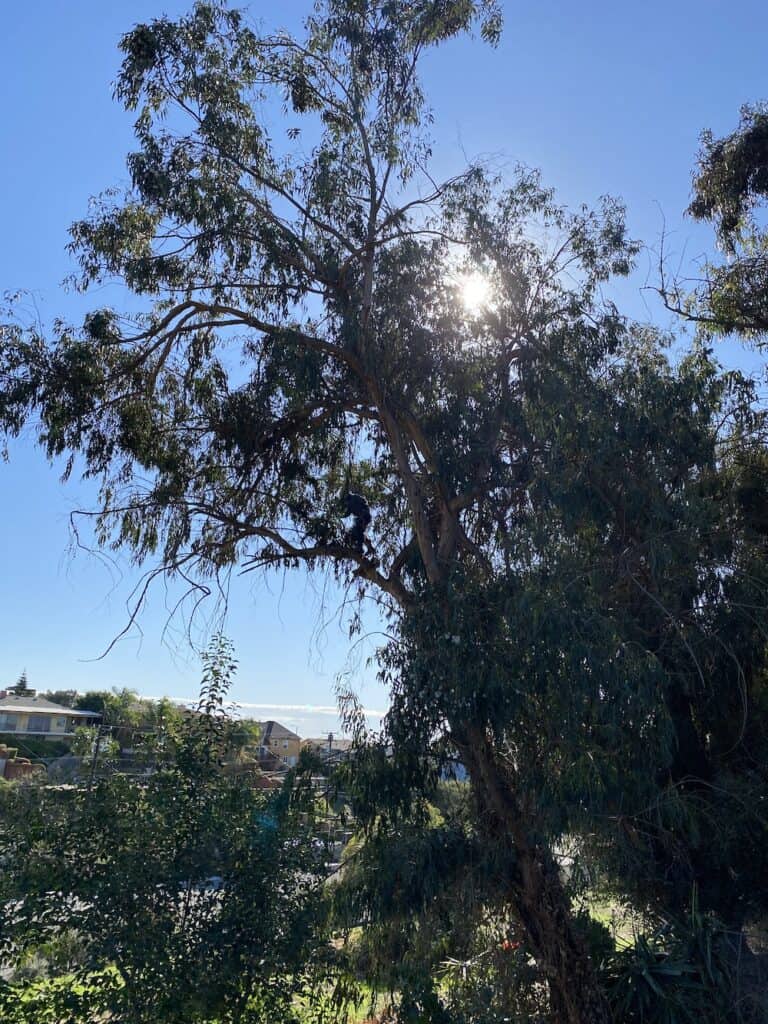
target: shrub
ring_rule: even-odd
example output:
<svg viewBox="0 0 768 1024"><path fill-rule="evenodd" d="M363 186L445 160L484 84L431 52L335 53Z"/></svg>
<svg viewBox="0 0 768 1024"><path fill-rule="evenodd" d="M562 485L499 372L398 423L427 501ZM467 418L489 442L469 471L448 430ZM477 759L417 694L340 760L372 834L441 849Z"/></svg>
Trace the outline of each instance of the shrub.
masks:
<svg viewBox="0 0 768 1024"><path fill-rule="evenodd" d="M615 1019L623 1024L721 1024L755 1024L768 1020L765 1015L738 998L738 947L742 937L726 931L714 915L700 913L695 907L686 919L666 919L652 933L636 935L634 941L602 962Z"/></svg>
<svg viewBox="0 0 768 1024"><path fill-rule="evenodd" d="M0 744L16 750L20 755L28 758L33 761L46 760L66 755L70 752L70 743L66 740L53 740L38 738L33 738L25 736L21 739L17 734L0 734Z"/></svg>

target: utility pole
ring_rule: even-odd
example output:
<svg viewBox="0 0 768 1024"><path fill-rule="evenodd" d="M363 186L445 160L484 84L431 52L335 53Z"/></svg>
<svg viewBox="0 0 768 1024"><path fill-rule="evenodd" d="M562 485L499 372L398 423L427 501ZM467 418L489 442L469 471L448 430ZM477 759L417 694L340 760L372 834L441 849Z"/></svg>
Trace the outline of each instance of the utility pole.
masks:
<svg viewBox="0 0 768 1024"><path fill-rule="evenodd" d="M88 788L88 792L90 792L93 785L100 746L100 742L102 734L102 730L103 726L100 723L97 729L97 733L94 744L89 776Z"/></svg>

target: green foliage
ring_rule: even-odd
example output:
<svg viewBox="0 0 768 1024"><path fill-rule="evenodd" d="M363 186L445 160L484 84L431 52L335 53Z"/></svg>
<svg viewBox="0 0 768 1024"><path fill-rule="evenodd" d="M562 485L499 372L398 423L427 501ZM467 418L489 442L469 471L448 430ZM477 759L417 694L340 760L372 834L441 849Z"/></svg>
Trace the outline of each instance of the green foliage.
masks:
<svg viewBox="0 0 768 1024"><path fill-rule="evenodd" d="M75 708L75 702L79 696L77 690L51 690L43 692L40 696L64 707L71 708Z"/></svg>
<svg viewBox="0 0 768 1024"><path fill-rule="evenodd" d="M768 195L768 110L764 104L743 106L737 129L722 138L715 138L711 131L702 133L697 172L694 176L694 195L688 211L695 219L711 222L715 227L717 243L726 258L707 260L698 283L689 294L685 295L685 282L662 282L662 293L669 305L700 324L704 330L722 334L737 333L762 345L768 330L768 239L763 216Z"/></svg>
<svg viewBox="0 0 768 1024"><path fill-rule="evenodd" d="M103 716L105 724L119 726L135 724L137 717L135 713L138 697L136 691L126 688L119 689L115 687L110 691L89 691L77 697L74 703L74 709L81 710L93 711Z"/></svg>
<svg viewBox="0 0 768 1024"><path fill-rule="evenodd" d="M28 693L30 689L28 682L26 670L23 670L15 685L9 688L9 692L18 696L22 696Z"/></svg>
<svg viewBox="0 0 768 1024"><path fill-rule="evenodd" d="M492 42L499 33L499 9L492 3L321 0L302 40L254 32L241 15L220 4L198 3L187 17L138 25L124 38L116 95L136 117L137 150L129 156L130 189L102 196L71 233L84 287L118 277L151 309L134 318L95 308L79 329L59 324L49 339L11 324L0 341L0 425L12 437L32 418L48 456L66 454L101 482L97 540L209 593L209 578L232 569L328 567L353 597L374 596L389 623L378 663L394 697L382 737L356 752L350 794L365 833L356 906L395 953L403 1015L444 1012L433 970L461 930L451 918L451 894L481 892L458 902L474 925L489 908L504 924L513 915L548 986L553 1017L602 1024L609 1013L558 873L555 851L566 840L579 843L617 889L644 904L686 907L693 878L700 878L702 903L734 914L765 905L766 839L766 567L764 424L750 381L721 371L704 343L673 364L661 333L626 321L602 295L605 280L628 272L638 251L615 199L571 212L525 167L503 182L478 164L440 185L429 174L428 112L417 71L429 47L476 26ZM220 750L226 730L216 694L222 650L209 668L209 705L168 737L178 791L202 792L200 750ZM473 798L464 816L436 828L429 811L442 767L458 758L469 771ZM90 800L120 800L142 821L169 767L141 791L100 782ZM363 494L372 513L362 546L341 517L346 492ZM133 697L103 694L104 715L130 737L137 726ZM213 822L228 836L213 792L203 820L194 801L176 804L213 844ZM489 295L479 310L465 307L460 281L468 272L484 275ZM276 126L261 120L266 98L282 102L286 117ZM106 863L118 851L87 834ZM407 864L396 866L393 845L407 849Z"/></svg>
<svg viewBox="0 0 768 1024"><path fill-rule="evenodd" d="M119 752L119 745L116 739L108 735L103 735L99 727L89 726L80 726L75 731L70 748L72 755L88 758L102 759L116 756Z"/></svg>
<svg viewBox="0 0 768 1024"><path fill-rule="evenodd" d="M101 742L106 750L114 740L120 750L128 749L137 757L153 758L159 750L174 743L185 717L186 712L177 704L166 698L154 700L139 697L135 690L114 688L110 691L89 691L77 697L75 703L77 709L94 711L101 715L103 737Z"/></svg>
<svg viewBox="0 0 768 1024"><path fill-rule="evenodd" d="M84 952L82 940L76 932L63 932L35 949L29 949L14 972L14 982L24 982L54 976L68 975L71 970L83 962Z"/></svg>
<svg viewBox="0 0 768 1024"><path fill-rule="evenodd" d="M17 733L0 734L0 743L19 750L21 756L30 758L32 760L41 760L54 758L65 755L70 752L70 745L68 740L44 739L27 736L20 737Z"/></svg>
<svg viewBox="0 0 768 1024"><path fill-rule="evenodd" d="M453 1024L504 1024L508 1020L534 1021L542 1018L547 1009L542 976L533 963L523 944L518 939L510 939L503 928L491 926L480 927L473 937L473 943L464 959L447 958L440 966L438 973L444 1020Z"/></svg>
<svg viewBox="0 0 768 1024"><path fill-rule="evenodd" d="M557 843L567 834L589 834L592 854L625 880L635 898L684 905L693 878L701 877L708 904L737 917L748 902L761 901L766 820L760 809L765 792L762 727L765 692L765 547L752 509L763 478L753 455L718 461L718 440L712 425L719 414L750 422L748 384L721 378L707 350L699 350L673 370L650 345L634 349L632 362L617 360L589 385L586 359L568 365L568 386L557 414L558 444L530 464L527 491L531 496L498 539L513 571L498 573L493 581L465 567L440 587L424 591L383 658L394 701L385 726L408 783L428 786L436 765L456 748L469 767L478 751L461 724L483 721L507 756L506 778L514 790L537 803L539 829ZM533 394L520 415L551 415ZM751 464L748 488L742 483L744 458ZM558 388L553 368L547 385Z"/></svg>
<svg viewBox="0 0 768 1024"><path fill-rule="evenodd" d="M227 739L227 746L228 756L238 759L257 752L261 733L261 723L246 719L232 719L230 723Z"/></svg>
<svg viewBox="0 0 768 1024"><path fill-rule="evenodd" d="M314 992L328 995L343 978L327 938L323 894L324 852L312 841L312 795L290 778L281 792L266 796L244 780L226 776L220 767L226 734L223 701L234 665L228 646L219 638L208 651L201 697L196 713L186 720L176 750L151 774L141 779L115 774L84 787L39 790L34 797L17 787L3 797L3 830L0 847L4 869L0 886L1 958L19 967L71 933L79 937L80 953L67 964L67 981L57 977L58 960L49 956L52 978L31 994L20 979L0 987L3 1020L30 1021L72 1019L84 1024L112 1017L138 1024L216 1024L294 1020L294 1000L300 997L312 1008Z"/></svg>
<svg viewBox="0 0 768 1024"><path fill-rule="evenodd" d="M638 934L632 943L607 960L604 967L616 1019L629 1024L680 1024L697 1021L707 1024L737 1024L764 1018L752 1015L753 1007L746 987L736 982L739 960L751 956L746 949L739 949L742 937L728 933L711 915L703 915L694 909L687 919L666 921L649 935Z"/></svg>
<svg viewBox="0 0 768 1024"><path fill-rule="evenodd" d="M719 239L726 249L733 251L742 230L749 222L750 215L756 205L768 198L768 113L763 105L746 105L742 108L739 126L732 134L716 140L711 132L705 132L702 137L702 147L699 157L699 170L695 180L695 193L689 211L697 218L716 221Z"/></svg>
<svg viewBox="0 0 768 1024"><path fill-rule="evenodd" d="M342 871L333 888L334 922L346 937L350 964L378 1000L396 1008L398 1020L438 1024L495 1024L511 1018L532 1019L546 1012L547 1002L543 975L534 962L525 935L506 896L514 867L514 852L507 840L493 845L477 824L469 785L438 782L433 793L435 804L423 805L411 819L394 824L382 815L351 841L344 853Z"/></svg>

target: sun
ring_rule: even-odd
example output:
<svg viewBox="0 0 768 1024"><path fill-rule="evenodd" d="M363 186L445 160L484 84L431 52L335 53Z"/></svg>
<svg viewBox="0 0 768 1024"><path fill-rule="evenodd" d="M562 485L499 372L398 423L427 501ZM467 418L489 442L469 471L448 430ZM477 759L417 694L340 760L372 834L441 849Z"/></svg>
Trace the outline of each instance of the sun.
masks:
<svg viewBox="0 0 768 1024"><path fill-rule="evenodd" d="M459 289L462 302L466 310L471 313L478 313L487 302L489 297L490 287L488 279L478 271L462 276L459 281Z"/></svg>

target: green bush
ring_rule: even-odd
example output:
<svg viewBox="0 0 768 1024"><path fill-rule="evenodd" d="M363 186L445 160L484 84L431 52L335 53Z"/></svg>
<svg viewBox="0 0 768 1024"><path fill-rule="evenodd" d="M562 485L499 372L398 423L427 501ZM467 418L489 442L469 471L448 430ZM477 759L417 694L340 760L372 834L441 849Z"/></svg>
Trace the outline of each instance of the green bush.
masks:
<svg viewBox="0 0 768 1024"><path fill-rule="evenodd" d="M16 734L0 734L0 745L4 744L9 747L17 750L18 756L28 758L33 761L38 760L46 760L70 754L70 743L66 740L51 740L39 738L34 738L25 736L21 738Z"/></svg>
<svg viewBox="0 0 768 1024"><path fill-rule="evenodd" d="M727 932L713 915L699 913L695 908L687 919L668 919L649 934L637 934L633 942L604 961L603 968L615 1018L623 1024L740 1024L764 1024L766 1019L737 998L739 989L736 970L738 959L734 943L741 938Z"/></svg>

